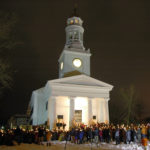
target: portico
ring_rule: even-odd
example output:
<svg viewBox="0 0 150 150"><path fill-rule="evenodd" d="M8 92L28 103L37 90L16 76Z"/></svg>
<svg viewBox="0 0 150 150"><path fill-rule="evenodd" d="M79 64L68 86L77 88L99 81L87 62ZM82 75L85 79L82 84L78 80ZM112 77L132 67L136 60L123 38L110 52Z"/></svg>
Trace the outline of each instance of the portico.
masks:
<svg viewBox="0 0 150 150"><path fill-rule="evenodd" d="M50 128L53 128L55 123L58 121L58 116L63 116L63 121L66 125L66 128L69 128L72 124L73 120L74 122L79 123L78 118L76 118L75 111L78 110L81 112L81 123L85 123L84 124L89 126L90 120L95 120L93 121L97 122L109 123L109 112L108 108L109 92L112 88L112 86L92 78L85 75L77 75L79 76L67 77L69 78L58 79L50 81L47 83L51 88L52 94L49 99L48 102L48 118L50 122ZM82 82L85 81L86 85L79 83L79 79L80 81L82 78ZM95 86L94 84L95 81Z"/></svg>

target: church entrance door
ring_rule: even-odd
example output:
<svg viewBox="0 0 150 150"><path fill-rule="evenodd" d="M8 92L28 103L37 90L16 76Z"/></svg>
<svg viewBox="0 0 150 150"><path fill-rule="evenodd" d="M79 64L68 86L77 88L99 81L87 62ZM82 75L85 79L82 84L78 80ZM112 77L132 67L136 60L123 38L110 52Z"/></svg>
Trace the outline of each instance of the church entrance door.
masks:
<svg viewBox="0 0 150 150"><path fill-rule="evenodd" d="M75 112L74 116L75 120L77 123L81 123L82 121L82 110L75 110Z"/></svg>
<svg viewBox="0 0 150 150"><path fill-rule="evenodd" d="M76 122L82 123L86 125L88 124L88 98L82 97L77 97L75 98L74 111L75 109L74 116L75 114L74 119L76 115L76 119L74 120L78 120Z"/></svg>

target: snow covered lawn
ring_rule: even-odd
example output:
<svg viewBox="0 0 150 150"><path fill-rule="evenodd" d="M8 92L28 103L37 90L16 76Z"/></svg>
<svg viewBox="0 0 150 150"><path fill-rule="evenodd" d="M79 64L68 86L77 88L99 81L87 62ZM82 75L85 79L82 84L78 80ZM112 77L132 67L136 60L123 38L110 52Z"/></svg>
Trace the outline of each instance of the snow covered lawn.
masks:
<svg viewBox="0 0 150 150"><path fill-rule="evenodd" d="M75 147L77 148L77 146L79 150L81 146L81 149L84 150L91 149L92 146L92 149L102 149L106 150L104 149L111 150L144 150L144 147L140 144L133 144L135 143L127 144L123 144L115 145L115 142L109 143L110 144L104 143L102 143L97 145L93 143L91 144L93 145L89 144L75 144L68 142L66 147L70 149L71 146L74 150L74 146ZM53 145L64 145L65 147L65 142L55 141L51 143L53 143ZM150 143L148 143L147 150L150 150Z"/></svg>
<svg viewBox="0 0 150 150"><path fill-rule="evenodd" d="M75 144L68 142L66 146L66 150L144 150L144 147L140 145L136 144L133 144L133 143L129 145L125 144L115 145L115 143L105 144L107 143L102 143L98 145L94 144L90 145L92 144ZM28 144L23 144L15 146L0 146L0 150L65 150L65 143L67 142L63 141L64 142L57 141L53 141L52 144L52 146L48 147L47 147L45 142L44 145ZM148 150L150 150L150 144L149 142L147 149Z"/></svg>

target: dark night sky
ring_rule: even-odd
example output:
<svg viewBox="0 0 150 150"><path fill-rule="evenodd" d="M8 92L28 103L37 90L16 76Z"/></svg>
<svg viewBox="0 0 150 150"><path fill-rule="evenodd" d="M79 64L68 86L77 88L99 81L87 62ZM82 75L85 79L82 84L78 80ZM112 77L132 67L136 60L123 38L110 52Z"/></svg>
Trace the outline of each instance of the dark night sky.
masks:
<svg viewBox="0 0 150 150"><path fill-rule="evenodd" d="M91 62L91 76L98 79L111 84L114 85L114 93L116 88L128 86L131 84L135 85L142 101L145 105L145 116L150 116L150 108L149 110L150 102L150 67L150 1L146 0L127 0L123 1L119 0L80 0L78 5L79 9L79 13L84 22L85 33L84 36L84 44L86 48L90 48L92 53ZM11 94L10 94L1 102L0 113L0 118L4 119L16 113L25 113L32 91L45 85L46 81L49 80L58 78L58 59L60 54L64 47L65 41L65 31L66 21L73 9L74 4L74 0L0 0L0 10L16 12L19 18L17 26L17 33L19 37L24 43L23 45L19 46L14 50L12 52L12 59L13 67L16 71L14 78L14 86ZM112 101L115 101L112 96Z"/></svg>

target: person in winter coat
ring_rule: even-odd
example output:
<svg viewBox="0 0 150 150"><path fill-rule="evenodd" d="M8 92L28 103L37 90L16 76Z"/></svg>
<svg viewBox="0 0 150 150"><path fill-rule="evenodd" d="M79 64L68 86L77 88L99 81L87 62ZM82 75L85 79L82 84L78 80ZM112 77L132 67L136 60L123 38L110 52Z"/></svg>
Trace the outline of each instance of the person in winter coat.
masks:
<svg viewBox="0 0 150 150"><path fill-rule="evenodd" d="M140 126L138 126L137 131L137 140L140 144L141 142L141 130Z"/></svg>
<svg viewBox="0 0 150 150"><path fill-rule="evenodd" d="M46 133L47 146L51 146L51 140L52 134L48 129Z"/></svg>
<svg viewBox="0 0 150 150"><path fill-rule="evenodd" d="M146 126L144 125L142 125L141 134L142 138L146 138L147 132Z"/></svg>
<svg viewBox="0 0 150 150"><path fill-rule="evenodd" d="M114 125L112 128L112 141L115 141L115 135L116 127Z"/></svg>
<svg viewBox="0 0 150 150"><path fill-rule="evenodd" d="M106 142L109 143L110 139L110 130L108 126L106 126L105 133L106 138Z"/></svg>
<svg viewBox="0 0 150 150"><path fill-rule="evenodd" d="M120 136L120 142L123 142L123 129L124 128L120 127L120 132L119 132L120 134L119 138Z"/></svg>
<svg viewBox="0 0 150 150"><path fill-rule="evenodd" d="M70 130L71 142L74 143L75 143L75 129L73 127L71 131Z"/></svg>
<svg viewBox="0 0 150 150"><path fill-rule="evenodd" d="M147 130L147 136L150 141L150 125L149 123Z"/></svg>
<svg viewBox="0 0 150 150"><path fill-rule="evenodd" d="M79 141L79 130L77 128L75 131L75 144L78 144L79 143L78 139Z"/></svg>
<svg viewBox="0 0 150 150"><path fill-rule="evenodd" d="M130 130L131 134L131 142L134 142L134 132L133 125Z"/></svg>
<svg viewBox="0 0 150 150"><path fill-rule="evenodd" d="M92 142L92 136L93 138L92 129L90 127L87 131L88 138L88 142Z"/></svg>
<svg viewBox="0 0 150 150"><path fill-rule="evenodd" d="M131 140L131 132L130 127L127 127L126 138L126 143L129 144L130 144Z"/></svg>
<svg viewBox="0 0 150 150"><path fill-rule="evenodd" d="M22 141L21 140L22 131L21 130L18 125L17 128L14 132L15 139L18 144L20 145Z"/></svg>
<svg viewBox="0 0 150 150"><path fill-rule="evenodd" d="M126 145L126 127L124 127L123 130L122 134L123 132L123 141Z"/></svg>
<svg viewBox="0 0 150 150"><path fill-rule="evenodd" d="M44 131L42 127L39 127L38 130L38 138L39 142L38 142L41 146L43 144L42 141L43 143Z"/></svg>
<svg viewBox="0 0 150 150"><path fill-rule="evenodd" d="M99 131L97 127L95 127L94 132L94 140L97 145L99 140L99 138L98 140L99 136Z"/></svg>
<svg viewBox="0 0 150 150"><path fill-rule="evenodd" d="M83 143L84 131L82 130L80 130L79 135L79 144L82 144Z"/></svg>
<svg viewBox="0 0 150 150"><path fill-rule="evenodd" d="M103 141L106 142L106 127L104 126L102 131L103 133L102 132L103 137Z"/></svg>
<svg viewBox="0 0 150 150"><path fill-rule="evenodd" d="M100 142L103 142L103 135L102 128L99 128L99 136Z"/></svg>
<svg viewBox="0 0 150 150"><path fill-rule="evenodd" d="M34 141L37 145L38 143L38 129L36 128L34 132Z"/></svg>
<svg viewBox="0 0 150 150"><path fill-rule="evenodd" d="M136 144L137 140L137 131L136 127L134 127L133 132L134 141Z"/></svg>
<svg viewBox="0 0 150 150"><path fill-rule="evenodd" d="M118 126L115 132L115 135L116 145L120 144L120 138L119 133L119 129Z"/></svg>

